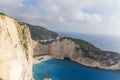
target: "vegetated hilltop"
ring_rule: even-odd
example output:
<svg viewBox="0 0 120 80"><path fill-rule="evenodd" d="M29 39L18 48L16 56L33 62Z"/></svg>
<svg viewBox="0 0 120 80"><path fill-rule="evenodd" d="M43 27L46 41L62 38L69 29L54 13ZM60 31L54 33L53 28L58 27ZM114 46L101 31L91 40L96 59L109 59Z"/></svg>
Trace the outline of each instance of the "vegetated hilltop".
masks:
<svg viewBox="0 0 120 80"><path fill-rule="evenodd" d="M31 35L33 40L41 40L50 39L54 39L58 37L58 34L55 32L48 30L47 29L40 26L36 26L29 24L26 23L29 27Z"/></svg>

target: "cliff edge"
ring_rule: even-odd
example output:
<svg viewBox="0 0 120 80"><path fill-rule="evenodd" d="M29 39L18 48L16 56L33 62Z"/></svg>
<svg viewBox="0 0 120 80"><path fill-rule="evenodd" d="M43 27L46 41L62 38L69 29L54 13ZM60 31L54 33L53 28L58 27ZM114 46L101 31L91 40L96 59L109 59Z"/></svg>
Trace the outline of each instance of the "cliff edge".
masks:
<svg viewBox="0 0 120 80"><path fill-rule="evenodd" d="M31 80L33 79L32 72L32 61L33 61L32 59L33 51L31 38L29 28L25 25L27 24L20 24L13 19L7 16L3 13L0 13L0 80Z"/></svg>
<svg viewBox="0 0 120 80"><path fill-rule="evenodd" d="M61 38L63 39L54 42L49 46L50 54L54 57L58 59L62 59L67 58L71 59L71 60L86 66L93 67L95 67L103 69L116 70L120 70L120 54L115 52L107 51L103 51L98 48L97 48L93 45L88 42L82 40L70 38L65 37L67 38Z"/></svg>
<svg viewBox="0 0 120 80"><path fill-rule="evenodd" d="M45 54L50 55L53 57L57 59L62 59L67 58L73 61L86 66L92 67L96 67L102 69L116 70L120 70L120 54L115 52L108 51L104 51L96 47L90 43L83 40L77 39L66 37L65 37L58 40L57 40L50 44L44 45L38 43L37 48L35 50L34 56L47 55ZM37 51L37 55L36 53ZM39 51L39 55L38 53Z"/></svg>

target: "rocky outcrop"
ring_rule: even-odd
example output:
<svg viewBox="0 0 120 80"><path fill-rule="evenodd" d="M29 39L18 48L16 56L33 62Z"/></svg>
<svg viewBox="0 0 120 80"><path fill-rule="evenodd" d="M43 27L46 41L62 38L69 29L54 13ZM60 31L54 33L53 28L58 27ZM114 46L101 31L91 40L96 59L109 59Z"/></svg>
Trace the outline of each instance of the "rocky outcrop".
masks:
<svg viewBox="0 0 120 80"><path fill-rule="evenodd" d="M32 46L31 37L29 32L29 28L25 25L27 24L20 24L18 23L13 19L9 17L2 13L0 13L0 80L31 80L33 79L32 74L32 54L33 50Z"/></svg>
<svg viewBox="0 0 120 80"><path fill-rule="evenodd" d="M35 55L39 55L48 54L54 57L55 58L60 59L69 58L71 60L86 66L93 67L95 67L103 69L118 70L120 70L120 54L118 53L106 51L103 51L98 48L97 48L93 45L85 41L77 39L69 38L63 38L60 40L55 41L51 44L45 45L37 44L37 47L35 51L43 51Z"/></svg>

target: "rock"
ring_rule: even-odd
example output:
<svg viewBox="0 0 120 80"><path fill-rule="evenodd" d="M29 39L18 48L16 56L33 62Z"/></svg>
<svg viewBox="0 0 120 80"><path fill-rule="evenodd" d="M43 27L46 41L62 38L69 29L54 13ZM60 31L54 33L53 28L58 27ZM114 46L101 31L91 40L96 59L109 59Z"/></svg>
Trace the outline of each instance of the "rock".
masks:
<svg viewBox="0 0 120 80"><path fill-rule="evenodd" d="M33 52L32 42L29 29L26 25L27 24L20 24L13 19L9 17L4 14L0 14L0 79L3 80L31 80L33 79L32 74L32 60L33 62L32 58Z"/></svg>
<svg viewBox="0 0 120 80"><path fill-rule="evenodd" d="M45 78L42 80L53 80L50 78Z"/></svg>
<svg viewBox="0 0 120 80"><path fill-rule="evenodd" d="M71 60L83 65L91 67L96 67L102 69L118 70L120 70L120 54L115 52L105 51L103 51L93 45L88 42L82 40L70 38L65 37L67 38L63 38L59 40L57 40L52 43L48 45L42 45L38 43L35 52L41 52L36 54L39 55L41 55L48 54L52 56L57 59L61 59L68 58Z"/></svg>

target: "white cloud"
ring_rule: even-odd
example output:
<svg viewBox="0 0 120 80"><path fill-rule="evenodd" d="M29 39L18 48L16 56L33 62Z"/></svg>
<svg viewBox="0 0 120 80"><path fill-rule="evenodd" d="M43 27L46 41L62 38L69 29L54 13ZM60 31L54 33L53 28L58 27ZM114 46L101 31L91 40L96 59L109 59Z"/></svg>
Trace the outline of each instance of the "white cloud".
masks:
<svg viewBox="0 0 120 80"><path fill-rule="evenodd" d="M95 14L91 14L85 13L81 11L77 12L73 12L71 18L72 21L75 22L79 22L90 23L94 24L98 23L102 21L102 19L99 15Z"/></svg>
<svg viewBox="0 0 120 80"><path fill-rule="evenodd" d="M84 26L88 32L103 32L103 31L107 33L108 32L103 30L105 27L106 26L111 26L111 27L109 27L113 29L111 30L110 29L108 33L113 33L113 30L117 32L119 32L115 30L120 28L116 27L116 26L120 26L120 17L117 17L120 16L120 12L119 10L118 16L112 16L110 19L111 20L106 19L103 15L107 13L108 12L103 12L103 14L101 14L98 12L94 11L94 9L95 9L99 10L102 6L102 9L108 7L113 10L117 8L119 9L120 7L120 0L0 0L0 10L6 12L6 14L10 15L10 16L22 21L28 22L32 24L36 24L40 25L42 24L47 25L47 26L52 28L53 29L57 27L55 26L64 26L65 24L66 31L68 28L71 32L73 29L69 29L75 26ZM77 27L77 30L81 30L81 27ZM94 31L87 30L88 29L87 28L90 28ZM88 11L83 11L86 9L88 9ZM93 11L90 12L91 8ZM105 29L109 29L110 28L108 27ZM38 4L31 3L34 2ZM101 24L102 26L98 25ZM99 29L97 28L98 26L99 28ZM110 11L113 12L115 11ZM114 26L113 28L112 27L112 26ZM72 24L73 23L75 24ZM93 25L94 24L96 25ZM70 26L72 27L69 27Z"/></svg>
<svg viewBox="0 0 120 80"><path fill-rule="evenodd" d="M71 10L80 9L78 10L85 8L87 8L93 5L93 1L91 0L60 0L55 2L61 6L66 9Z"/></svg>
<svg viewBox="0 0 120 80"><path fill-rule="evenodd" d="M23 7L25 5L23 3L19 3L18 6Z"/></svg>
<svg viewBox="0 0 120 80"><path fill-rule="evenodd" d="M58 5L62 8L64 8L66 10L72 10L70 11L75 10L79 10L77 9L81 10L87 8L91 8L96 7L100 6L98 7L103 6L120 6L120 0L41 0L43 1L39 1L39 3L43 2L43 4L48 4L45 6L47 7L47 5L52 4L54 4Z"/></svg>
<svg viewBox="0 0 120 80"><path fill-rule="evenodd" d="M119 24L120 27L120 15L113 15L115 16L110 16L110 22L115 23L117 26Z"/></svg>
<svg viewBox="0 0 120 80"><path fill-rule="evenodd" d="M50 0L46 0L48 1L39 1L37 2L41 4L42 5L38 5L38 9L39 8L46 11L46 12L55 13L59 12L60 10L59 5L58 5Z"/></svg>
<svg viewBox="0 0 120 80"><path fill-rule="evenodd" d="M0 11L6 13L6 14L12 16L10 17L18 18L22 17L18 15L22 15L20 14L26 11L25 10L23 7L23 2L22 4L23 0L0 0Z"/></svg>
<svg viewBox="0 0 120 80"><path fill-rule="evenodd" d="M51 10L51 11L58 12L60 11L59 7L56 5L54 4L50 6Z"/></svg>
<svg viewBox="0 0 120 80"><path fill-rule="evenodd" d="M16 5L20 4L23 0L0 0L0 5L5 6L15 5L18 4Z"/></svg>
<svg viewBox="0 0 120 80"><path fill-rule="evenodd" d="M63 16L60 16L59 18L59 22L62 23L64 23L64 19Z"/></svg>
<svg viewBox="0 0 120 80"><path fill-rule="evenodd" d="M101 22L102 19L100 15L96 14L91 14L83 12L82 13L82 9L87 8L88 8L94 5L94 3L93 5L94 0L90 1L92 0L85 0L87 1L83 0L78 0L80 1L76 0L49 0L45 1L46 0L42 1L39 1L37 2L42 4L38 6L40 7L39 8L42 10L40 11L41 13L44 12L44 14L47 14L45 15L44 16L45 19L45 16L48 21L50 17L55 22L57 21L59 24L59 22L63 22L63 20L66 24L66 21L68 25L70 21L71 24L71 21L76 22L80 23L79 22L83 23L81 22L86 23L90 23L94 24L95 22L95 24ZM58 17L61 16L63 17ZM49 18L48 16L49 14ZM57 18L58 20L56 20Z"/></svg>

